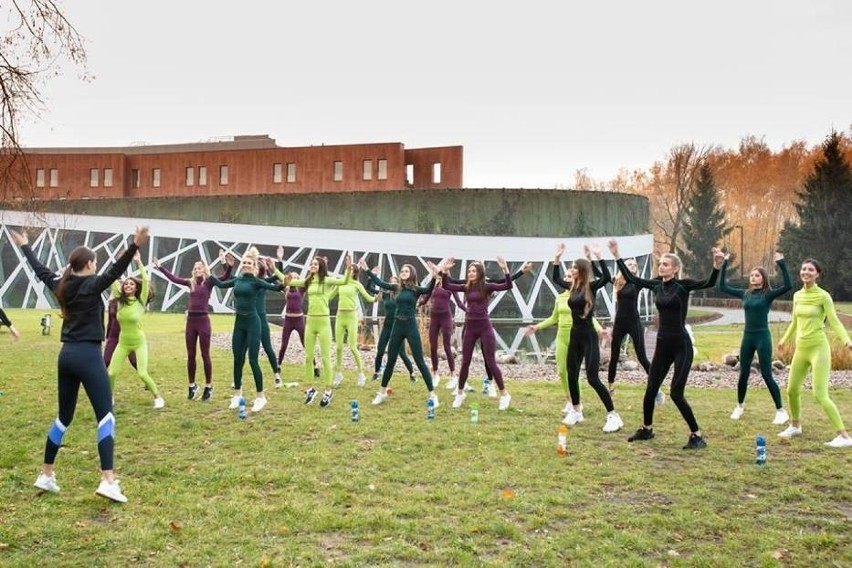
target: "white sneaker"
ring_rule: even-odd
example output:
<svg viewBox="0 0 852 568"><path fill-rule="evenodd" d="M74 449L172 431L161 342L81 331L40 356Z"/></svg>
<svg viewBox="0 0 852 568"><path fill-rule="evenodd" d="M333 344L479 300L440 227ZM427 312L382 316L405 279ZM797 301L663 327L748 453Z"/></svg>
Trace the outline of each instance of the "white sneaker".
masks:
<svg viewBox="0 0 852 568"><path fill-rule="evenodd" d="M43 491L54 493L60 493L60 488L56 482L55 476L52 474L48 476L42 473L38 475L37 479L34 484L35 487Z"/></svg>
<svg viewBox="0 0 852 568"><path fill-rule="evenodd" d="M333 386L335 387L339 386L342 382L343 380L343 376L342 372L336 372L333 379Z"/></svg>
<svg viewBox="0 0 852 568"><path fill-rule="evenodd" d="M787 412L784 408L781 408L776 411L775 417L772 423L775 425L780 425L784 424L789 420L789 416Z"/></svg>
<svg viewBox="0 0 852 568"><path fill-rule="evenodd" d="M665 403L666 399L665 395L662 391L658 391L658 392L655 398L655 405L659 407L663 406Z"/></svg>
<svg viewBox="0 0 852 568"><path fill-rule="evenodd" d="M729 417L733 420L739 420L743 414L744 412L744 406L740 405L737 405Z"/></svg>
<svg viewBox="0 0 852 568"><path fill-rule="evenodd" d="M567 401L563 409L562 408L562 413L565 414L569 413L573 408L573 405L571 401Z"/></svg>
<svg viewBox="0 0 852 568"><path fill-rule="evenodd" d="M102 479L95 493L98 495L117 502L126 503L127 499L123 494L120 488L119 483L117 480L111 483L104 479Z"/></svg>
<svg viewBox="0 0 852 568"><path fill-rule="evenodd" d="M488 392L488 396L491 398L497 398L498 394L497 388L493 382L489 382Z"/></svg>
<svg viewBox="0 0 852 568"><path fill-rule="evenodd" d="M254 400L251 410L253 412L258 412L264 408L267 403L267 399L264 397L259 397Z"/></svg>
<svg viewBox="0 0 852 568"><path fill-rule="evenodd" d="M791 425L777 435L782 438L789 439L793 437L802 435L802 429L803 428Z"/></svg>
<svg viewBox="0 0 852 568"><path fill-rule="evenodd" d="M282 384L282 379L280 373L275 373L274 376L274 384L275 388L281 388L283 383Z"/></svg>
<svg viewBox="0 0 852 568"><path fill-rule="evenodd" d="M366 383L366 378L364 374L363 373L359 373L357 378L357 382L356 383L358 387L364 387Z"/></svg>
<svg viewBox="0 0 852 568"><path fill-rule="evenodd" d="M463 392L457 392L455 396L452 404L452 408L460 408L462 405L466 397L466 393L462 391Z"/></svg>
<svg viewBox="0 0 852 568"><path fill-rule="evenodd" d="M387 394L382 392L378 392L375 398L373 399L372 404L375 405L379 405L383 403L387 398L388 396Z"/></svg>
<svg viewBox="0 0 852 568"><path fill-rule="evenodd" d="M431 392L428 399L433 401L433 408L438 408L440 405L437 395L434 391L432 392Z"/></svg>
<svg viewBox="0 0 852 568"><path fill-rule="evenodd" d="M617 412L612 412L608 413L607 418L605 424L602 428L603 432L610 433L615 432L621 429L625 425Z"/></svg>
<svg viewBox="0 0 852 568"><path fill-rule="evenodd" d="M448 390L452 390L456 388L458 384L458 377L454 375L448 379L446 386L447 391Z"/></svg>
<svg viewBox="0 0 852 568"><path fill-rule="evenodd" d="M234 395L231 399L228 408L230 409L234 409L238 408L240 400L243 397L240 395Z"/></svg>
<svg viewBox="0 0 852 568"><path fill-rule="evenodd" d="M165 404L164 398L160 397L156 397L154 401L154 409L160 409L164 408Z"/></svg>
<svg viewBox="0 0 852 568"><path fill-rule="evenodd" d="M567 425L572 426L583 421L584 419L582 412L580 410L579 412L573 408L567 413L567 414L563 422Z"/></svg>
<svg viewBox="0 0 852 568"><path fill-rule="evenodd" d="M437 388L437 387L440 383L441 379L440 375L436 372L432 374L433 384L433 388Z"/></svg>
<svg viewBox="0 0 852 568"><path fill-rule="evenodd" d="M830 447L837 448L841 448L852 447L852 437L846 437L839 435L831 441L824 444Z"/></svg>
<svg viewBox="0 0 852 568"><path fill-rule="evenodd" d="M511 400L511 396L508 392L501 396L499 401L498 410L500 411L504 411L508 409L510 405Z"/></svg>

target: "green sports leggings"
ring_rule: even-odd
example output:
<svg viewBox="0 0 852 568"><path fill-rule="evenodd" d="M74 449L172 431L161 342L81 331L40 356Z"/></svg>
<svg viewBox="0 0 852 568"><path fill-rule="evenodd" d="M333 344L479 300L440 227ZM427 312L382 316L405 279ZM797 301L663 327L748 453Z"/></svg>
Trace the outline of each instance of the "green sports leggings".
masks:
<svg viewBox="0 0 852 568"><path fill-rule="evenodd" d="M120 336L119 342L114 352L108 371L110 383L111 391L115 393L115 382L120 366L127 358L130 352L135 352L137 360L137 371L138 375L148 389L155 397L159 396L157 387L153 379L148 372L148 349L144 334L139 334L135 341L130 341Z"/></svg>
<svg viewBox="0 0 852 568"><path fill-rule="evenodd" d="M362 359L357 346L358 317L356 310L344 310L337 313L335 325L336 357L336 371L343 371L343 359L344 337L347 338L346 344L349 348L355 361L358 372L362 374Z"/></svg>
<svg viewBox="0 0 852 568"><path fill-rule="evenodd" d="M783 407L780 390L772 375L772 338L768 329L756 332L746 331L743 336L740 349L740 374L738 382L738 404L743 405L746 396L752 363L755 353L757 353L761 374L774 402L776 409L780 409Z"/></svg>
<svg viewBox="0 0 852 568"><path fill-rule="evenodd" d="M331 361L331 343L332 335L329 315L321 315L315 316L309 314L306 319L305 336L305 377L308 384L312 383L314 379L314 353L317 342L319 342L322 365L322 380L328 387L332 386L333 379Z"/></svg>
<svg viewBox="0 0 852 568"><path fill-rule="evenodd" d="M388 357L381 383L383 388L388 386L393 372L396 361L407 339L414 360L425 382L429 393L434 390L431 373L429 367L425 362L416 318L406 318L400 319L398 316L394 322L388 346Z"/></svg>
<svg viewBox="0 0 852 568"><path fill-rule="evenodd" d="M837 408L828 395L828 384L831 361L830 346L827 339L811 345L803 345L797 342L794 355L791 363L787 389L792 420L798 421L801 413L800 397L802 385L809 368L812 376L812 389L815 400L821 405L835 429L839 431L846 430Z"/></svg>
<svg viewBox="0 0 852 568"><path fill-rule="evenodd" d="M263 378L258 359L259 355L261 330L260 319L256 311L249 314L243 314L237 313L232 336L232 348L234 359L234 389L242 389L242 373L247 353L257 392L263 392Z"/></svg>

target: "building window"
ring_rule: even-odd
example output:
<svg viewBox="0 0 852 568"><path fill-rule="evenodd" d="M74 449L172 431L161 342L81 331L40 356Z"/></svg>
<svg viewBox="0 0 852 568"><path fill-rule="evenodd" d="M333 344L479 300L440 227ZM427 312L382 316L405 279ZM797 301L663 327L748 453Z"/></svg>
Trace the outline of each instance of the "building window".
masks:
<svg viewBox="0 0 852 568"><path fill-rule="evenodd" d="M188 187L194 186L194 167L185 167L185 185Z"/></svg>
<svg viewBox="0 0 852 568"><path fill-rule="evenodd" d="M337 182L339 181L343 181L343 161L334 161L333 168L333 181Z"/></svg>
<svg viewBox="0 0 852 568"><path fill-rule="evenodd" d="M287 163L287 183L296 183L296 163Z"/></svg>
<svg viewBox="0 0 852 568"><path fill-rule="evenodd" d="M373 174L373 164L372 160L363 160L362 167L362 180L367 181L372 180Z"/></svg>
<svg viewBox="0 0 852 568"><path fill-rule="evenodd" d="M207 186L207 170L206 166L198 166L198 182L199 186Z"/></svg>
<svg viewBox="0 0 852 568"><path fill-rule="evenodd" d="M441 163L432 163L432 184L441 184Z"/></svg>
<svg viewBox="0 0 852 568"><path fill-rule="evenodd" d="M405 179L406 186L411 187L414 185L414 164L406 164L406 181Z"/></svg>
<svg viewBox="0 0 852 568"><path fill-rule="evenodd" d="M160 187L161 176L161 172L160 168L152 168L152 187L156 188Z"/></svg>
<svg viewBox="0 0 852 568"><path fill-rule="evenodd" d="M140 183L140 173L138 169L131 169L131 188L139 188L141 184Z"/></svg>
<svg viewBox="0 0 852 568"><path fill-rule="evenodd" d="M110 168L105 168L103 171L103 183L104 187L113 187L113 170Z"/></svg>
<svg viewBox="0 0 852 568"><path fill-rule="evenodd" d="M59 183L58 176L58 169L50 169L49 176L49 187L58 187Z"/></svg>
<svg viewBox="0 0 852 568"><path fill-rule="evenodd" d="M226 165L221 165L219 169L219 185L228 185L229 171L229 167Z"/></svg>
<svg viewBox="0 0 852 568"><path fill-rule="evenodd" d="M37 169L36 174L36 187L40 187L41 188L45 187L45 169Z"/></svg>
<svg viewBox="0 0 852 568"><path fill-rule="evenodd" d="M282 179L283 171L281 163L273 163L272 178L273 183L282 183Z"/></svg>
<svg viewBox="0 0 852 568"><path fill-rule="evenodd" d="M387 180L387 159L378 159L377 162L377 180Z"/></svg>
<svg viewBox="0 0 852 568"><path fill-rule="evenodd" d="M90 187L95 188L99 186L99 169L93 167L90 171Z"/></svg>

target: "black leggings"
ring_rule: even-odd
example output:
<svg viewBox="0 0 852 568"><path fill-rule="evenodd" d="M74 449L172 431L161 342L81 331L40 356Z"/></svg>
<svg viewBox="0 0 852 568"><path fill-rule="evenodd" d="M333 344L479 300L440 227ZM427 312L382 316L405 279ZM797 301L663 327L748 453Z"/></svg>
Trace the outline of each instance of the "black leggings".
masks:
<svg viewBox="0 0 852 568"><path fill-rule="evenodd" d="M58 359L58 416L48 434L45 450L44 463L54 464L65 431L70 425L74 418L80 385L84 388L94 411L98 424L98 450L102 470L112 470L114 449L114 418L112 414L112 396L109 379L99 342L86 342L72 343L63 343Z"/></svg>
<svg viewBox="0 0 852 568"><path fill-rule="evenodd" d="M567 371L570 397L574 405L580 404L579 378L581 363L585 359L587 378L588 382L597 393L609 413L613 411L614 407L610 393L600 380L599 375L600 357L598 337L591 325L583 325L577 326L572 327L567 357Z"/></svg>
<svg viewBox="0 0 852 568"><path fill-rule="evenodd" d="M670 397L687 423L691 432L696 432L700 429L692 411L684 395L686 383L693 359L693 346L688 334L684 333L679 333L672 335L666 335L658 334L654 356L650 366L649 377L643 402L644 424L650 428L653 424L653 415L655 407L655 399L670 368L674 365L674 372L671 384Z"/></svg>
<svg viewBox="0 0 852 568"><path fill-rule="evenodd" d="M622 320L616 319L614 323L612 332L611 351L608 372L608 383L614 383L622 343L625 337L629 336L632 340L637 359L647 374L650 370L650 363L647 357L644 341L644 332L640 320L637 318L633 319Z"/></svg>

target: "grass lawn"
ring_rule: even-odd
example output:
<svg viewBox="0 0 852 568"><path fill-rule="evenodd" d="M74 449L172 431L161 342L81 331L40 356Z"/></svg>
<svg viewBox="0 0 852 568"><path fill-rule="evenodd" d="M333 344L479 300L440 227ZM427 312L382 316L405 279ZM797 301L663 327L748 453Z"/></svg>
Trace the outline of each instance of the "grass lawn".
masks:
<svg viewBox="0 0 852 568"><path fill-rule="evenodd" d="M229 352L213 350L217 389L212 402L187 401L182 316L151 314L145 320L152 356L151 371L168 404L159 412L128 365L119 378L116 391L116 470L130 503L119 505L94 496L98 475L94 416L83 393L56 465L61 494L39 494L32 486L42 460L45 435L55 417L59 323L50 337L38 335L40 311L8 310L24 337L13 343L7 331L0 333L0 494L0 566L317 566L329 564L344 566L852 566L852 451L823 447L834 435L826 416L809 395L804 397L805 436L782 445L771 422L774 411L765 388L753 387L744 417L736 423L727 418L736 400L733 390L686 390L710 446L698 452L682 451L688 429L670 401L655 414L655 440L628 445L626 436L641 423L641 389L620 384L614 399L628 429L611 435L600 431L606 413L587 384L583 388L587 420L569 431L567 457L556 456L556 436L564 400L555 381L509 382L513 398L511 410L498 413L496 401L472 393L461 410L451 410L449 393L440 385L436 420L426 421L426 389L401 375L394 377L395 392L382 407L369 405L375 388L356 388L352 369L328 409L304 405L301 388L269 390L269 405L243 422L227 407L232 364ZM754 465L754 437L760 432L768 434L768 463L763 469ZM852 389L830 391L848 425L852 420ZM284 381L304 381L301 367L286 367ZM469 402L480 401L480 424L470 424ZM361 402L361 421L350 422L349 400ZM229 330L230 317L215 316L214 330ZM253 387L245 389L251 404Z"/></svg>

